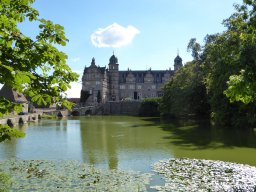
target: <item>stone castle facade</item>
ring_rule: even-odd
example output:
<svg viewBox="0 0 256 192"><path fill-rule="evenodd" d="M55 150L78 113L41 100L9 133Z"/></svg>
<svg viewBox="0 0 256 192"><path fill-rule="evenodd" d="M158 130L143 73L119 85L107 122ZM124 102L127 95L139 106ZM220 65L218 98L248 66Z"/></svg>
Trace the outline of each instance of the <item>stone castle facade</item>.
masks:
<svg viewBox="0 0 256 192"><path fill-rule="evenodd" d="M174 75L175 71L183 66L182 62L182 58L178 55L174 60L174 70L168 69L170 70L135 70L119 71L119 66L117 57L113 54L109 60L108 68L104 67L96 66L95 58L93 58L89 67L85 67L82 78L82 85L81 98L83 91L87 96L86 104L91 105L91 104L104 103L108 101L135 100L143 100L144 98L155 97L159 97L163 95L162 89L164 84Z"/></svg>

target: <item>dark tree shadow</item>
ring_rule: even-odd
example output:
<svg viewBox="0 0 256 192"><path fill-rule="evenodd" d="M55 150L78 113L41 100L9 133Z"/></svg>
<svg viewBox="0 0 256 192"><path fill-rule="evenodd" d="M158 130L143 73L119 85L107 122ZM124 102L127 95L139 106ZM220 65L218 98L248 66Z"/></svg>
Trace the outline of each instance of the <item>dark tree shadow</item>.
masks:
<svg viewBox="0 0 256 192"><path fill-rule="evenodd" d="M243 147L256 148L256 132L251 129L236 129L220 127L217 127L211 124L211 122L207 120L170 120L168 121L155 118L148 118L144 121L149 121L153 124L160 125L160 128L167 132L166 136L163 138L170 140L171 143L176 145L185 147L192 146L196 149L209 149L224 148Z"/></svg>

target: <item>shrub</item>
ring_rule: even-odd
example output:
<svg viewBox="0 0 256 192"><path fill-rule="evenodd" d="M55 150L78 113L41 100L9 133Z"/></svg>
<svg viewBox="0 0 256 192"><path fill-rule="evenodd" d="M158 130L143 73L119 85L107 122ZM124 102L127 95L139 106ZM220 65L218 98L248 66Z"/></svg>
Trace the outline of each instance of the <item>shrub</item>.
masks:
<svg viewBox="0 0 256 192"><path fill-rule="evenodd" d="M159 107L159 103L161 98L146 98L146 100L145 98L141 104L139 112L140 117L141 116L156 117L160 116Z"/></svg>

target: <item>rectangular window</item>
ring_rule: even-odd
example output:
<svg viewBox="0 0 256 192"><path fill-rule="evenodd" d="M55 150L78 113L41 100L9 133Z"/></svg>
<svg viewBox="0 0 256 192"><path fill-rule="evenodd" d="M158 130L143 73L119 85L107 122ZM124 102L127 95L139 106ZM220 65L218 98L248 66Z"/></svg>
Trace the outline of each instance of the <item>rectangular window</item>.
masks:
<svg viewBox="0 0 256 192"><path fill-rule="evenodd" d="M143 87L141 85L137 85L137 89L141 89Z"/></svg>
<svg viewBox="0 0 256 192"><path fill-rule="evenodd" d="M98 81L96 81L96 85L100 85L100 82Z"/></svg>
<svg viewBox="0 0 256 192"><path fill-rule="evenodd" d="M134 85L129 85L129 89L134 89Z"/></svg>
<svg viewBox="0 0 256 192"><path fill-rule="evenodd" d="M152 85L152 89L156 89L156 85Z"/></svg>
<svg viewBox="0 0 256 192"><path fill-rule="evenodd" d="M125 89L125 85L120 85L120 89Z"/></svg>

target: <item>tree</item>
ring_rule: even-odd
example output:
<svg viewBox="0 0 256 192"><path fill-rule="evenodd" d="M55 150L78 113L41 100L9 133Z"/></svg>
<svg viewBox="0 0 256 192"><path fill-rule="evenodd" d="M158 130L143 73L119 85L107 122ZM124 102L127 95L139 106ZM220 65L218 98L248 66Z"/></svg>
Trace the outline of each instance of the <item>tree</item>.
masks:
<svg viewBox="0 0 256 192"><path fill-rule="evenodd" d="M196 42L196 38L192 38L192 40L191 38L187 47L187 51L192 52L192 56L195 61L199 61L200 60L200 56L201 46L200 44Z"/></svg>
<svg viewBox="0 0 256 192"><path fill-rule="evenodd" d="M188 45L188 51L192 51L193 61L177 72L171 80L164 88L164 96L160 106L161 113L169 116L192 113L197 114L207 113L211 112L212 118L216 124L228 127L256 127L256 70L256 4L256 0L244 0L242 5L235 5L235 13L223 22L227 30L221 33L206 36L204 47L197 43L195 38L191 39Z"/></svg>
<svg viewBox="0 0 256 192"><path fill-rule="evenodd" d="M256 93L256 75L255 71L256 63L255 50L256 38L256 0L244 0L242 5L235 5L236 12L229 17L228 19L224 20L224 24L228 29L222 33L211 36L207 39L204 47L202 61L204 70L205 70L208 94L210 98L211 109L215 122L234 127L254 127L256 122L255 117L256 113L255 109Z"/></svg>
<svg viewBox="0 0 256 192"><path fill-rule="evenodd" d="M78 75L72 72L70 68L66 63L67 55L56 48L56 45L61 46L65 46L68 40L65 36L64 29L61 25L55 24L51 21L39 17L39 12L31 6L34 0L22 0L18 1L14 0L0 0L0 84L5 84L16 91L21 92L30 97L33 102L37 102L39 105L44 104L44 105L56 103L59 105L69 108L72 106L72 103L68 102L63 94L70 86L70 82L78 80ZM34 24L38 24L38 34L34 38L24 35L19 28L19 27L26 22L33 22ZM19 110L19 106L8 101L0 97L0 103L8 103L8 105L1 105L0 115L3 116L14 110ZM10 130L2 127L0 129L0 137L7 134Z"/></svg>
<svg viewBox="0 0 256 192"><path fill-rule="evenodd" d="M160 109L162 117L163 116L173 117L177 117L185 115L190 115L203 116L208 115L209 111L209 104L207 99L206 90L202 74L201 69L197 61L187 63L184 67L177 71L173 78L165 85L164 90L164 95L160 104Z"/></svg>
<svg viewBox="0 0 256 192"><path fill-rule="evenodd" d="M153 117L159 117L160 115L159 109L159 105L161 98L145 98L142 102L140 106L139 113L140 116Z"/></svg>
<svg viewBox="0 0 256 192"><path fill-rule="evenodd" d="M247 104L252 103L256 104L256 73L255 69L256 65L256 53L255 55L256 49L256 0L244 0L243 5L236 5L237 12L230 17L230 18L225 21L225 24L228 28L228 33L230 34L239 36L239 49L240 51L239 60L241 64L241 70L237 73L230 76L228 83L228 89L223 93L229 98L231 102L241 102Z"/></svg>

